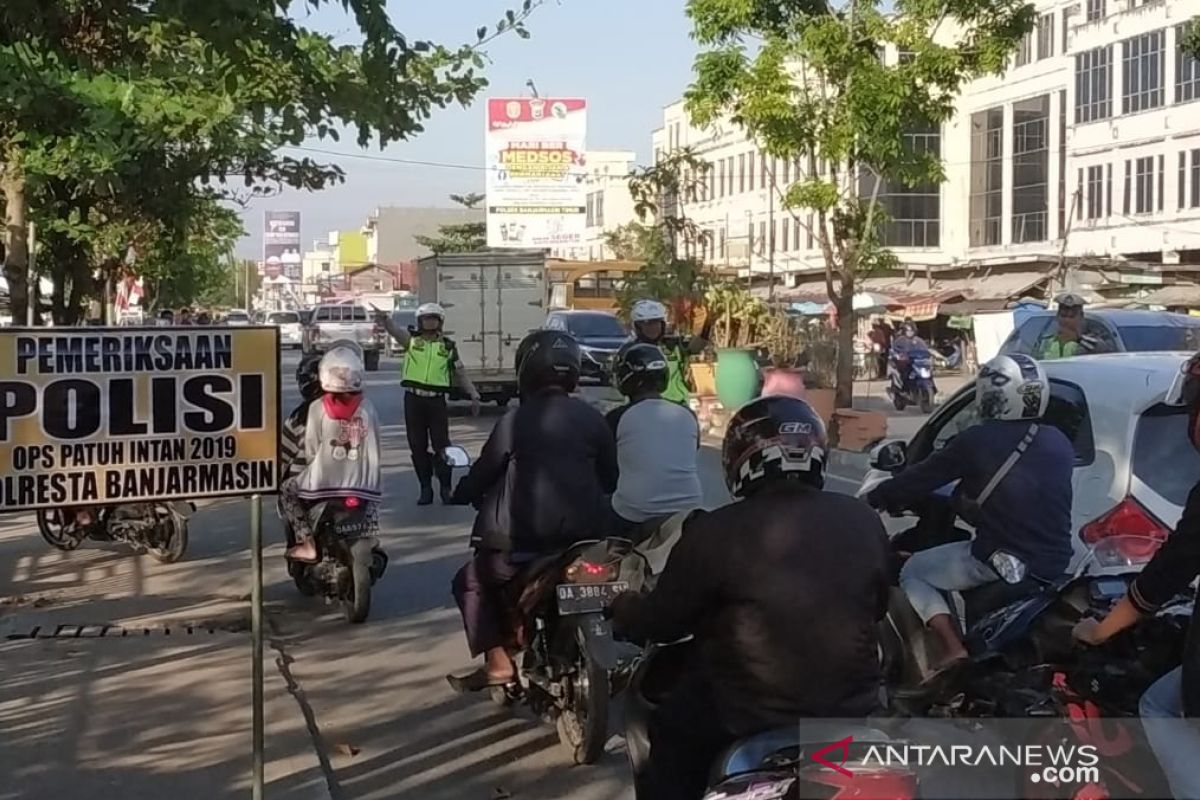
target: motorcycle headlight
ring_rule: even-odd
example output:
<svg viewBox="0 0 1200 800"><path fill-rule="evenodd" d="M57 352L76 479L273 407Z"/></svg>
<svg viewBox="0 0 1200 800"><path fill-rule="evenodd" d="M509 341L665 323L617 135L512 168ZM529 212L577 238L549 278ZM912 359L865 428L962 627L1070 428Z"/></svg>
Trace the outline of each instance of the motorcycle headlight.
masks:
<svg viewBox="0 0 1200 800"><path fill-rule="evenodd" d="M1026 564L1015 555L1002 551L997 551L990 557L990 564L1002 580L1009 584L1016 584L1024 580L1027 570Z"/></svg>

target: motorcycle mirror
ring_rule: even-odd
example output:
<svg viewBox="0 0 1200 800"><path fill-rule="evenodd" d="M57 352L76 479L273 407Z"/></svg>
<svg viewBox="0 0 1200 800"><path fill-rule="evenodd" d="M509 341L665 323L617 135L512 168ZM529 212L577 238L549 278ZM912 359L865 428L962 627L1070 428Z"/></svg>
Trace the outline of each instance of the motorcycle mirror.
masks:
<svg viewBox="0 0 1200 800"><path fill-rule="evenodd" d="M452 468L462 468L469 467L471 463L471 459L467 451L461 446L450 445L443 450L443 458L445 463Z"/></svg>
<svg viewBox="0 0 1200 800"><path fill-rule="evenodd" d="M897 472L906 465L907 447L903 441L894 440L880 444L871 451L869 463L873 469L889 472Z"/></svg>

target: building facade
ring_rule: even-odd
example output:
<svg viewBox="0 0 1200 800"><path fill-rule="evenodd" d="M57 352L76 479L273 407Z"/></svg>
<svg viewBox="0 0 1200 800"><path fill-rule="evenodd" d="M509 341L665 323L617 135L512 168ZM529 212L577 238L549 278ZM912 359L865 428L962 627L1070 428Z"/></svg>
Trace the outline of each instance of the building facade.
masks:
<svg viewBox="0 0 1200 800"><path fill-rule="evenodd" d="M606 243L606 235L623 225L636 221L635 207L629 188L629 176L636 164L636 153L628 150L589 150L586 154L587 177L586 182L586 233L581 245L555 248L550 253L555 258L592 261L611 259L617 257Z"/></svg>
<svg viewBox="0 0 1200 800"><path fill-rule="evenodd" d="M1048 269L1063 259L1089 269L1136 262L1149 273L1200 264L1200 62L1181 51L1182 26L1200 10L1195 0L1039 0L1036 29L1022 42L1005 75L976 81L963 91L955 116L938 130L914 131L912 144L939 153L947 179L939 185L912 187L881 185L878 196L890 215L884 238L907 270L942 271L969 268ZM773 272L788 287L824 270L805 210L781 210L779 200L787 186L804 177L806 163L768 158L738 127L728 124L702 130L690 125L681 101L664 108L663 126L652 134L657 157L688 146L711 165L706 185L680 199L684 213L709 235L695 252L713 264L739 268L743 274Z"/></svg>

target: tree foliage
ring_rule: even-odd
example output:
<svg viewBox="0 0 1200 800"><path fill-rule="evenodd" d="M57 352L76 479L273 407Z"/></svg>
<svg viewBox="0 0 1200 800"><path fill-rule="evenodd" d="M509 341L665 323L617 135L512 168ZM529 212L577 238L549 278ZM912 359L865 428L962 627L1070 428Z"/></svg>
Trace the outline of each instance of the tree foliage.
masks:
<svg viewBox="0 0 1200 800"><path fill-rule="evenodd" d="M826 265L826 289L839 315L838 406L850 406L853 395L852 343L856 327L852 298L863 275L895 262L881 242L881 225L887 218L876 197L883 181L908 185L945 180L939 156L911 146L906 135L942 126L953 115L958 94L969 80L1004 71L1010 54L1033 25L1034 8L1023 0L899 0L885 13L877 0L849 0L838 9L814 0L688 0L694 38L707 49L697 57L694 82L686 94L687 109L696 125L716 125L728 121L745 129L771 157L798 161L807 168L794 184L776 187L784 208L812 210L812 229ZM904 59L881 57L885 50L904 52ZM797 225L808 226L807 215L793 214Z"/></svg>
<svg viewBox="0 0 1200 800"><path fill-rule="evenodd" d="M414 237L418 244L430 250L433 254L454 253L469 253L485 248L487 240L486 221L482 219L478 221L439 226L439 232L437 236L418 235ZM478 211L480 205L485 199L484 194L474 193L463 195L450 194L451 201L465 209Z"/></svg>
<svg viewBox="0 0 1200 800"><path fill-rule="evenodd" d="M0 164L9 247L4 264L16 315L24 311L27 256L26 217L38 222L46 252L72 255L69 267L57 258L44 260L57 284L89 288L88 273L100 268L103 281L132 255L141 268L156 270L159 286L199 288L206 270L211 273L242 230L230 228L226 205L277 192L285 186L315 191L344 177L336 165L318 162L295 151L311 136L336 140L348 130L360 145L393 143L419 134L430 114L453 103L468 104L484 86L485 44L507 30L526 38L525 20L543 0L529 0L456 48L407 38L391 23L384 0L306 0L292 4L269 0L8 0L0 6ZM296 21L323 7L342 7L352 14L361 42L345 45ZM65 298L62 312L69 317L74 299Z"/></svg>
<svg viewBox="0 0 1200 800"><path fill-rule="evenodd" d="M1189 54L1194 58L1200 60L1200 17L1195 17L1190 23L1183 46L1184 51Z"/></svg>

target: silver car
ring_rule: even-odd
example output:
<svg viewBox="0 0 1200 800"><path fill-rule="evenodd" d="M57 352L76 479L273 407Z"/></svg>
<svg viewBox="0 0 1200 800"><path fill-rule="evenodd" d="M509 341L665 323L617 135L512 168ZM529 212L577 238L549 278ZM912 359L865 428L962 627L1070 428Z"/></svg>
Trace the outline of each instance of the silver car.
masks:
<svg viewBox="0 0 1200 800"><path fill-rule="evenodd" d="M301 348L303 339L300 315L294 311L274 311L267 314L265 320L265 324L278 326L280 333L280 343L281 347L296 349Z"/></svg>

